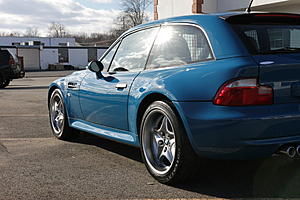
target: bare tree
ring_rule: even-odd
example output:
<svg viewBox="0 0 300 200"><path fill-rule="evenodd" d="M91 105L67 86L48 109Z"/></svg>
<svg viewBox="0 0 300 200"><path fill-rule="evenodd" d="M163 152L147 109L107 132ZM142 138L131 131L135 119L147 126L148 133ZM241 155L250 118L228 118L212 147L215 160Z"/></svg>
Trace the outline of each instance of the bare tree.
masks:
<svg viewBox="0 0 300 200"><path fill-rule="evenodd" d="M0 35L1 36L16 37L20 37L21 35L21 33L17 32L1 32Z"/></svg>
<svg viewBox="0 0 300 200"><path fill-rule="evenodd" d="M143 23L149 20L146 10L152 2L152 0L121 0L122 11L120 15L116 18L115 23L115 27L110 30L112 41L117 38L123 33L129 29L133 27Z"/></svg>
<svg viewBox="0 0 300 200"><path fill-rule="evenodd" d="M143 23L148 20L147 14L146 13L146 9L148 8L152 1L150 0L121 0L121 3L123 12L121 15L121 19L131 27L136 26Z"/></svg>
<svg viewBox="0 0 300 200"><path fill-rule="evenodd" d="M54 37L66 37L67 34L66 29L64 25L57 22L52 22L49 27L48 29L49 33L49 36Z"/></svg>
<svg viewBox="0 0 300 200"><path fill-rule="evenodd" d="M24 35L22 36L31 37L38 37L39 35L39 31L37 27L28 27L26 30Z"/></svg>

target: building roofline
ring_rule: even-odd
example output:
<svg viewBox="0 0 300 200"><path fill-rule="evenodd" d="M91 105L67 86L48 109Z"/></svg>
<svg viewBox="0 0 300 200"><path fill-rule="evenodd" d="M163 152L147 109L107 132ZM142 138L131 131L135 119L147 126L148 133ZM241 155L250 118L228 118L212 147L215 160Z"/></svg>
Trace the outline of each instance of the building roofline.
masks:
<svg viewBox="0 0 300 200"><path fill-rule="evenodd" d="M76 49L87 49L91 48L98 49L106 49L109 47L103 46L95 46L97 47L93 46L42 46L43 49L57 49L61 48ZM0 46L0 50L2 48L11 48L26 49L30 49L30 48L34 49L38 49L41 47L39 46Z"/></svg>
<svg viewBox="0 0 300 200"><path fill-rule="evenodd" d="M51 39L76 39L73 37L35 37L21 36L0 36L0 38L36 38Z"/></svg>

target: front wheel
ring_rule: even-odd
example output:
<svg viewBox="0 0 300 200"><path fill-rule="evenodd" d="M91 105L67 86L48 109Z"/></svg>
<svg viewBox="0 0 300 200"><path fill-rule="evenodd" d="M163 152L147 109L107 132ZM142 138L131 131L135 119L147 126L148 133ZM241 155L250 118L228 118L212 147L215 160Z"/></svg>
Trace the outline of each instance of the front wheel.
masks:
<svg viewBox="0 0 300 200"><path fill-rule="evenodd" d="M174 111L171 104L161 101L156 101L150 105L144 114L142 121L140 135L142 156L147 169L155 179L162 183L170 184L179 182L185 180L193 169L192 162L195 157L195 155L190 145L181 121Z"/></svg>
<svg viewBox="0 0 300 200"><path fill-rule="evenodd" d="M8 86L10 82L10 79L5 78L5 76L4 75L0 73L0 88L4 88Z"/></svg>
<svg viewBox="0 0 300 200"><path fill-rule="evenodd" d="M78 131L74 129L69 126L64 102L62 94L60 90L59 89L55 89L52 94L50 98L49 105L49 113L50 123L52 130L54 136L59 139L64 140L68 140L75 136L80 131Z"/></svg>
<svg viewBox="0 0 300 200"><path fill-rule="evenodd" d="M5 81L4 79L3 86L6 87L10 84L11 80L10 79L6 79Z"/></svg>

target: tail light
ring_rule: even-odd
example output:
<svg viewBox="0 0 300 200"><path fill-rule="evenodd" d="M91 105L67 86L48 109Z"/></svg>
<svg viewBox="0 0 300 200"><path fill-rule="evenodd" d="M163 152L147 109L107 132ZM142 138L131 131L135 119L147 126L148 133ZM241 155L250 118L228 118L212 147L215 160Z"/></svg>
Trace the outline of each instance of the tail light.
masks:
<svg viewBox="0 0 300 200"><path fill-rule="evenodd" d="M225 83L219 90L216 95L214 99L214 104L218 105L229 106L236 106L259 105L268 105L273 104L273 91L272 87L259 85L256 78L252 78L250 79L244 79L236 80L229 82Z"/></svg>

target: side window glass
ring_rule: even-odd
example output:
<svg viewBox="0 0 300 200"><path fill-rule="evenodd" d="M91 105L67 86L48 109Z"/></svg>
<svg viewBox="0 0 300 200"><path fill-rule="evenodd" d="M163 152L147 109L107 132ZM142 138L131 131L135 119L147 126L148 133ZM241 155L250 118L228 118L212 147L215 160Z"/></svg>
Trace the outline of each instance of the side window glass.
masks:
<svg viewBox="0 0 300 200"><path fill-rule="evenodd" d="M257 30L248 30L244 32L245 36L244 42L246 43L251 52L256 52L260 50L260 48L258 36Z"/></svg>
<svg viewBox="0 0 300 200"><path fill-rule="evenodd" d="M115 56L111 66L109 70L110 72L125 71L138 71L143 70L146 64L147 59L154 40L157 34L157 32L159 28L158 27L156 28L152 28L136 32L124 38Z"/></svg>
<svg viewBox="0 0 300 200"><path fill-rule="evenodd" d="M286 47L290 47L291 34L290 29L286 29L280 28L282 29L278 28L280 29L267 29L268 35L269 35L270 45L270 50L274 50L279 49Z"/></svg>
<svg viewBox="0 0 300 200"><path fill-rule="evenodd" d="M183 25L176 25L174 26L166 26L162 27L160 31L154 44L153 50L151 52L149 62L147 68L157 68L170 66L183 65L190 63L198 62L212 59L213 57L208 43L205 36L199 28L193 26Z"/></svg>
<svg viewBox="0 0 300 200"><path fill-rule="evenodd" d="M115 53L120 43L119 41L105 56L101 61L102 65L103 63L104 69L103 71L107 71Z"/></svg>

